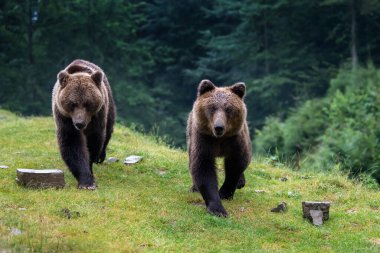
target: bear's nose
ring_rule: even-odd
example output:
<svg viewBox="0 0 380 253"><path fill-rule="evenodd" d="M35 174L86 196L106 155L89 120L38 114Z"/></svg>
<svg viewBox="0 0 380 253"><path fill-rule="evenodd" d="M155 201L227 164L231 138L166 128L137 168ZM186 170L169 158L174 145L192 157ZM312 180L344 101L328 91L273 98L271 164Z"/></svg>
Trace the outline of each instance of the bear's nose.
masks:
<svg viewBox="0 0 380 253"><path fill-rule="evenodd" d="M85 126L85 124L83 123L75 123L75 127L80 130L84 128Z"/></svg>
<svg viewBox="0 0 380 253"><path fill-rule="evenodd" d="M215 126L214 128L216 135L220 136L221 135L222 135L224 131L224 127L220 125Z"/></svg>

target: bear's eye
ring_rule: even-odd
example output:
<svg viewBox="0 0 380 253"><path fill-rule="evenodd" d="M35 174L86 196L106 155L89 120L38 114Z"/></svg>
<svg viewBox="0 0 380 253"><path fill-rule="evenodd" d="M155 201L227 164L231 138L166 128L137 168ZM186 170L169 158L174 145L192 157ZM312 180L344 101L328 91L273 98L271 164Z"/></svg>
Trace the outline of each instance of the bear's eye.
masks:
<svg viewBox="0 0 380 253"><path fill-rule="evenodd" d="M209 109L210 113L214 113L217 109L217 107L213 105L209 107Z"/></svg>
<svg viewBox="0 0 380 253"><path fill-rule="evenodd" d="M229 107L228 106L225 110L227 114L233 114L234 111L233 108Z"/></svg>
<svg viewBox="0 0 380 253"><path fill-rule="evenodd" d="M71 111L75 111L74 110L77 105L76 103L70 103L69 106Z"/></svg>

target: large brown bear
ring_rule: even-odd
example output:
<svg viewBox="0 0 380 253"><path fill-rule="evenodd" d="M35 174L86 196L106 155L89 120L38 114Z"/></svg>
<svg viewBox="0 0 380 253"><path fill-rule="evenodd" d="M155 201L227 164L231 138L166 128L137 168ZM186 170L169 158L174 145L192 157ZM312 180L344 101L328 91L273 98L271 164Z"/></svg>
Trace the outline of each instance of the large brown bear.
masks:
<svg viewBox="0 0 380 253"><path fill-rule="evenodd" d="M227 217L228 215L221 202L221 199L232 199L236 189L244 187L245 184L244 171L250 163L252 148L246 118L247 110L244 102L245 88L245 83L237 83L229 87L218 88L210 80L204 80L199 84L197 98L189 115L187 129L187 136L189 156L189 165L193 183L192 191L199 191L205 201L208 213L218 216ZM215 157L224 157L225 176L225 180L219 191L215 163Z"/></svg>
<svg viewBox="0 0 380 253"><path fill-rule="evenodd" d="M93 163L99 163L103 162L106 156L106 148L111 136L115 119L115 106L111 90L107 78L102 69L92 63L82 60L75 60L63 70L59 72L52 94L52 108L57 130L57 135L58 143L61 155L64 161L78 182L78 188L85 189L95 189L96 187L92 167Z"/></svg>

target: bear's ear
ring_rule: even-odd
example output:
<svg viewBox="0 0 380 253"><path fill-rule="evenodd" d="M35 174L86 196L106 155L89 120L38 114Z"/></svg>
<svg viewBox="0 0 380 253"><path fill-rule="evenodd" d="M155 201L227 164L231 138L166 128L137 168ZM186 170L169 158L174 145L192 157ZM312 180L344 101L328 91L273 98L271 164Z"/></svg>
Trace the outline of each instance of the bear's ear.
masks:
<svg viewBox="0 0 380 253"><path fill-rule="evenodd" d="M57 76L57 78L59 82L59 83L63 89L66 85L67 85L69 77L69 74L64 70L62 71L60 71Z"/></svg>
<svg viewBox="0 0 380 253"><path fill-rule="evenodd" d="M230 88L233 93L237 95L241 98L244 98L246 89L245 83L241 82L240 82L238 83L237 83L231 86Z"/></svg>
<svg viewBox="0 0 380 253"><path fill-rule="evenodd" d="M205 93L209 91L213 91L211 90L215 89L215 86L211 81L207 80L202 80L199 85L198 88L198 96L200 96Z"/></svg>
<svg viewBox="0 0 380 253"><path fill-rule="evenodd" d="M93 80L98 87L101 85L103 78L103 73L99 71L97 71L91 75L92 80Z"/></svg>

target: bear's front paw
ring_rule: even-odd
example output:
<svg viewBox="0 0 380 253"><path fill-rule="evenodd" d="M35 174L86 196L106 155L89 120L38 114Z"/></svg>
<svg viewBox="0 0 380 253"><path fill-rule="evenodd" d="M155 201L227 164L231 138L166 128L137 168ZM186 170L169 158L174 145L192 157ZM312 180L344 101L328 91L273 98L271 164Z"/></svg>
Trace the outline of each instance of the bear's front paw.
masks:
<svg viewBox="0 0 380 253"><path fill-rule="evenodd" d="M211 214L220 217L228 217L228 213L227 212L224 208L220 203L210 203L207 207L207 211Z"/></svg>
<svg viewBox="0 0 380 253"><path fill-rule="evenodd" d="M234 195L231 191L227 190L226 189L222 187L219 191L219 195L221 199L231 200L233 199L233 195Z"/></svg>
<svg viewBox="0 0 380 253"><path fill-rule="evenodd" d="M91 190L95 190L97 187L95 183L91 184L80 184L78 185L78 189Z"/></svg>

